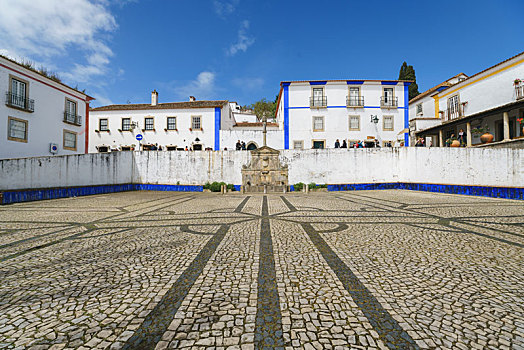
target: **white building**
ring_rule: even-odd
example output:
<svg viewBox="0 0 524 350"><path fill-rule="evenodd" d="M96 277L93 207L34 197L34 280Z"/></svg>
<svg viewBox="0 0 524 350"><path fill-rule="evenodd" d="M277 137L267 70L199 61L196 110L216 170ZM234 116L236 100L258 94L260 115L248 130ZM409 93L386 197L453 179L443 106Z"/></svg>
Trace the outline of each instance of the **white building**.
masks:
<svg viewBox="0 0 524 350"><path fill-rule="evenodd" d="M125 151L130 150L148 150L159 146L163 150L183 150L187 149L200 150L210 149L217 150L222 149L219 132L221 128L231 128L233 121L229 102L224 100L216 101L198 101L192 96L188 102L159 103L157 91L152 91L151 104L134 104L112 105L95 108L91 110L91 120L89 152Z"/></svg>
<svg viewBox="0 0 524 350"><path fill-rule="evenodd" d="M89 101L93 99L87 95L7 58L0 56L0 89L5 97L5 103L0 103L0 159L41 156L56 154L61 155L80 153L87 153L87 141L86 134L89 109Z"/></svg>
<svg viewBox="0 0 524 350"><path fill-rule="evenodd" d="M524 144L524 134L523 125L518 120L524 117L524 52L521 53L480 72L441 89L437 89L418 101L413 102L415 108L423 99L425 102L422 107L424 116L434 117L439 121L437 125L424 128L417 128L416 136L431 137L434 145L444 146L447 139L458 134L462 129L466 136L465 145L470 146L482 145L480 137L485 132L492 134L496 145L509 145Z"/></svg>
<svg viewBox="0 0 524 350"><path fill-rule="evenodd" d="M286 149L333 148L337 138L341 144L345 139L349 147L356 141L360 140L367 141L367 146L373 146L377 140L381 146L409 144L408 132L408 87L410 82L391 80L329 80L327 81L290 81L282 82L278 100L277 115L277 121L284 134L284 141L282 148Z"/></svg>

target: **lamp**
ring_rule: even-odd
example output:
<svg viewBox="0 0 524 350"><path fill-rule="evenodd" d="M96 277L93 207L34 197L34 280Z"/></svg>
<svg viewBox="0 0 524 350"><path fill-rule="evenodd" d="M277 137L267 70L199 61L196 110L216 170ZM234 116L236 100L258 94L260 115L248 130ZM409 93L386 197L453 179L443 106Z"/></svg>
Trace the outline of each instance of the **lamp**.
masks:
<svg viewBox="0 0 524 350"><path fill-rule="evenodd" d="M377 116L378 115L371 115L371 122L377 124L379 120Z"/></svg>

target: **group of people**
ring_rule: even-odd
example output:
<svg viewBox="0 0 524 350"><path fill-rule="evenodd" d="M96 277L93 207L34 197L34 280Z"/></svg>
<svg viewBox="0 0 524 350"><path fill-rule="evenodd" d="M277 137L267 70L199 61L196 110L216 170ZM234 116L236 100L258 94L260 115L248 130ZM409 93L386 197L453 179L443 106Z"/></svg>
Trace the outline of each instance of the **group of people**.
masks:
<svg viewBox="0 0 524 350"><path fill-rule="evenodd" d="M446 138L445 145L447 147L451 147L452 143L456 140L459 141L459 146L462 147L466 147L467 145L467 137L463 129L460 129L458 135L458 137L457 138L453 132L451 135L447 140Z"/></svg>
<svg viewBox="0 0 524 350"><path fill-rule="evenodd" d="M346 140L343 140L341 145L339 139L336 139L334 147L337 148L348 148L348 146ZM357 140L357 141L353 143L350 147L357 148L366 148L365 142L361 140ZM370 146L371 147L380 148L380 144L378 140L375 139L373 142L375 143Z"/></svg>
<svg viewBox="0 0 524 350"><path fill-rule="evenodd" d="M248 149L246 147L246 143L243 141L238 140L235 147L237 151L240 150L244 150Z"/></svg>

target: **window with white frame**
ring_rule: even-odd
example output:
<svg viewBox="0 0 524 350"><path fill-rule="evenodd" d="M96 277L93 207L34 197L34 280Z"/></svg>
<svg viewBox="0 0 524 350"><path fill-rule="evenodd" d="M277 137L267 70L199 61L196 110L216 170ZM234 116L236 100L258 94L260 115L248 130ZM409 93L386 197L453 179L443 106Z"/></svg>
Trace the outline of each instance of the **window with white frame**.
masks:
<svg viewBox="0 0 524 350"><path fill-rule="evenodd" d="M167 129L170 130L176 130L177 128L176 117L167 117Z"/></svg>
<svg viewBox="0 0 524 350"><path fill-rule="evenodd" d="M99 131L108 131L108 119L99 119Z"/></svg>
<svg viewBox="0 0 524 350"><path fill-rule="evenodd" d="M154 118L152 117L146 117L145 120L145 130L154 130Z"/></svg>
<svg viewBox="0 0 524 350"><path fill-rule="evenodd" d="M349 91L348 102L347 106L363 106L363 98L361 98L360 93L360 87L349 87Z"/></svg>
<svg viewBox="0 0 524 350"><path fill-rule="evenodd" d="M383 116L383 130L386 131L393 131L394 129L394 117L392 116Z"/></svg>
<svg viewBox="0 0 524 350"><path fill-rule="evenodd" d="M27 137L28 121L12 117L8 117L8 140L22 142L27 142Z"/></svg>
<svg viewBox="0 0 524 350"><path fill-rule="evenodd" d="M322 116L314 116L313 119L313 131L324 131L324 117Z"/></svg>
<svg viewBox="0 0 524 350"><path fill-rule="evenodd" d="M67 150L77 151L77 133L71 131L65 130L63 132L63 148Z"/></svg>
<svg viewBox="0 0 524 350"><path fill-rule="evenodd" d="M313 107L323 107L327 106L327 99L325 95L324 94L324 88L322 87L316 87L312 89L312 97L310 106Z"/></svg>
<svg viewBox="0 0 524 350"><path fill-rule="evenodd" d="M423 114L423 110L422 103L420 103L416 105L416 113L417 115L421 115Z"/></svg>
<svg viewBox="0 0 524 350"><path fill-rule="evenodd" d="M74 101L67 99L66 98L65 107L65 116L64 121L71 123L77 124L81 124L77 114L77 103Z"/></svg>
<svg viewBox="0 0 524 350"><path fill-rule="evenodd" d="M349 130L360 130L360 116L356 115L353 115L349 116Z"/></svg>
<svg viewBox="0 0 524 350"><path fill-rule="evenodd" d="M294 141L293 142L293 148L296 149L304 149L304 145L303 140L296 140Z"/></svg>
<svg viewBox="0 0 524 350"><path fill-rule="evenodd" d="M192 116L192 129L195 130L200 130L202 128L201 121L201 116Z"/></svg>
<svg viewBox="0 0 524 350"><path fill-rule="evenodd" d="M27 83L17 79L11 77L11 87L9 103L13 106L25 109L26 108L27 88Z"/></svg>
<svg viewBox="0 0 524 350"><path fill-rule="evenodd" d="M122 125L121 130L123 131L127 131L131 130L131 119L129 118L122 118Z"/></svg>

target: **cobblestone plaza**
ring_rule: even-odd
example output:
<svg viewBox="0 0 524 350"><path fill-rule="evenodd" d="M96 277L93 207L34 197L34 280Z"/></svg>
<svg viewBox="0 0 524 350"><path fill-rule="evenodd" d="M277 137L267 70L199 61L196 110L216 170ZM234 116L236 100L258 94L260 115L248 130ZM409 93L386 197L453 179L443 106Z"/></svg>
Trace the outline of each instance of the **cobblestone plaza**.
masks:
<svg viewBox="0 0 524 350"><path fill-rule="evenodd" d="M524 204L520 201L394 190L278 195L157 192L139 191L0 206L0 348L13 349L110 349L298 349L524 349Z"/></svg>

